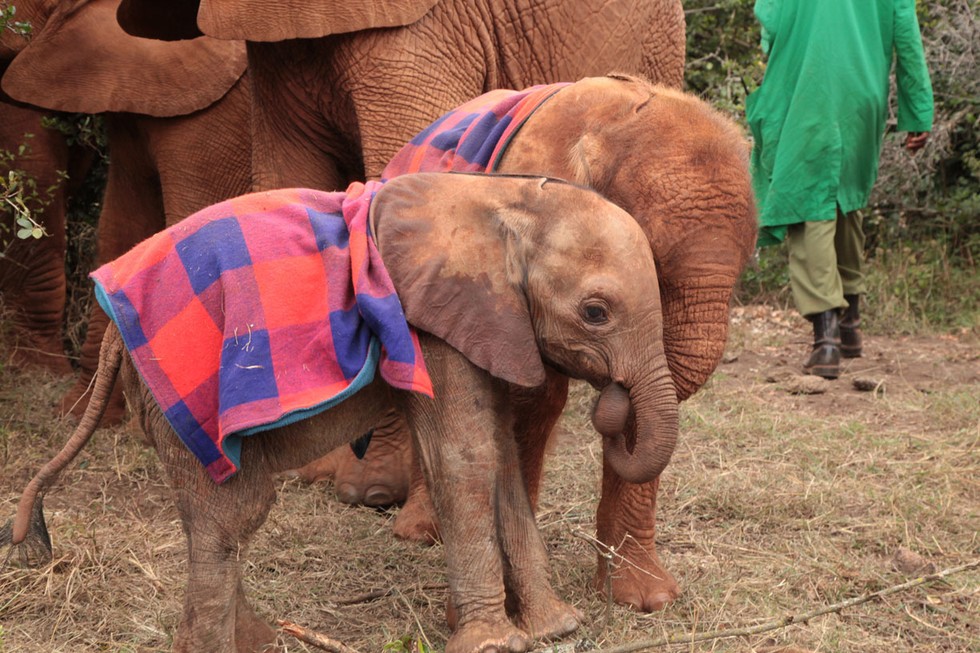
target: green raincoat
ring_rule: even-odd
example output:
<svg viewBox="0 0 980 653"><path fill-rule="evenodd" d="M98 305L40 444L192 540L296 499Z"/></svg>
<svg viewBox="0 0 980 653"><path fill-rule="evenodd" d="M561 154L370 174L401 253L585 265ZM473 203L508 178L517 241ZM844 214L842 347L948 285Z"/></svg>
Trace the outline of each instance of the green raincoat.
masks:
<svg viewBox="0 0 980 653"><path fill-rule="evenodd" d="M837 206L846 213L866 206L875 180L887 113L890 70L895 53L899 131L920 132L932 130L933 98L915 11L915 0L756 0L755 13L762 26L762 47L769 57L763 84L747 99L747 116L754 140L752 160L753 181L760 212L760 245L774 244L784 239L787 225L808 221L835 219Z"/></svg>

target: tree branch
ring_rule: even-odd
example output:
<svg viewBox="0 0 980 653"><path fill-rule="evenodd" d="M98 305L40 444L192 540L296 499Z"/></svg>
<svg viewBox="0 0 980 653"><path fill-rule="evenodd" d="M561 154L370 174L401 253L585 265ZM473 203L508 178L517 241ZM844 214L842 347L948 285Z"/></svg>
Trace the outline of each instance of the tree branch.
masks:
<svg viewBox="0 0 980 653"><path fill-rule="evenodd" d="M355 649L351 648L340 642L327 637L321 634L294 623L281 619L276 621L281 631L294 637L305 643L320 649L333 653L360 653Z"/></svg>

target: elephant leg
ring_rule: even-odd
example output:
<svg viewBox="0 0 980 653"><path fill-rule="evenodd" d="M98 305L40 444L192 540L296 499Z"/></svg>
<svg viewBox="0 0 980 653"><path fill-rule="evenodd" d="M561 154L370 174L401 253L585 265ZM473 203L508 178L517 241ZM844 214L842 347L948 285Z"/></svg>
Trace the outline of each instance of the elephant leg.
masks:
<svg viewBox="0 0 980 653"><path fill-rule="evenodd" d="M107 184L97 231L97 266L117 258L144 239L164 228L164 215L162 197L156 171L149 158L135 117L112 114L106 120L111 153ZM82 346L79 359L80 377L61 401L62 412L80 417L88 403L88 388L98 364L98 354L108 318L94 301L89 317L85 340ZM118 423L125 413L125 404L120 389L116 387L102 421L103 425Z"/></svg>
<svg viewBox="0 0 980 653"><path fill-rule="evenodd" d="M37 200L32 199L30 190L25 194L26 203L48 235L40 239L21 239L14 237L13 231L3 234L3 239L12 241L0 251L0 297L3 309L10 311L14 330L10 339L13 343L12 362L19 367L40 367L60 375L70 374L71 370L62 341L62 327L66 297L65 258L66 236L65 216L67 200L66 183L58 175L69 170L69 148L62 133L42 127L41 121L47 114L38 110L0 102L0 149L16 154L22 146L27 146L0 173L5 177L14 170L21 170L28 181L36 184ZM0 213L7 224L14 227L13 215L4 209Z"/></svg>
<svg viewBox="0 0 980 653"><path fill-rule="evenodd" d="M264 461L247 440L243 445L241 470L220 487L212 481L200 463L176 438L156 406L149 408L145 417L154 427L146 429L164 464L188 541L189 573L182 614L172 649L177 652L255 653L271 650L276 634L256 616L245 597L241 583L240 562L254 533L264 522L275 499L275 489L270 477L264 470Z"/></svg>
<svg viewBox="0 0 980 653"><path fill-rule="evenodd" d="M525 651L528 643L527 635L510 621L506 613L502 555L497 534L497 496L494 487L498 472L497 431L507 423L508 404L500 397L505 393L502 384L475 367L449 346L426 334L419 333L427 366L434 383L435 400L412 393L398 393L398 402L404 410L415 439L421 465L431 492L445 546L450 602L456 613L456 627L446 647L447 653Z"/></svg>
<svg viewBox="0 0 980 653"><path fill-rule="evenodd" d="M343 190L352 180L365 178L357 136L356 112L349 106L350 100L346 93L336 92L332 85L342 72L332 69L346 64L335 62L332 46L337 37L327 37L320 39L299 39L269 43L247 42L252 102L252 170L253 190L258 191L286 187L305 187L328 191Z"/></svg>
<svg viewBox="0 0 980 653"><path fill-rule="evenodd" d="M675 578L665 569L656 553L655 544L655 519L656 499L660 478L644 484L631 484L624 481L605 462L603 470L602 496L597 511L597 535L600 542L615 549L616 555L610 564L600 556L593 586L604 595L611 589L613 600L644 612L659 611L679 596L680 590Z"/></svg>
<svg viewBox="0 0 980 653"><path fill-rule="evenodd" d="M496 488L498 509L499 536L503 553L505 581L507 593L507 611L513 617L516 624L536 640L547 640L565 636L577 629L583 617L582 613L559 599L551 585L551 574L547 550L536 523L517 457L519 449L510 433L498 431L498 444L499 459Z"/></svg>
<svg viewBox="0 0 980 653"><path fill-rule="evenodd" d="M567 398L568 378L546 367L546 384L540 389L514 391L511 396L515 417L515 432L519 453L519 464L533 511L536 507L539 492L545 454L554 427L560 417ZM393 531L396 537L425 544L433 543L439 540L439 530L431 500L416 460L413 465L407 500L395 520Z"/></svg>
<svg viewBox="0 0 980 653"><path fill-rule="evenodd" d="M174 118L140 117L140 127L145 139L148 153L158 174L166 226L171 225L206 207L250 192L252 186L251 171L251 133L241 126L249 124L251 96L243 77L224 96L205 110Z"/></svg>
<svg viewBox="0 0 980 653"><path fill-rule="evenodd" d="M544 460L555 426L560 418L567 400L569 378L546 366L546 381L544 385L531 391L521 389L512 393L512 398L515 414L515 432L521 467L532 507L536 510L543 470Z"/></svg>
<svg viewBox="0 0 980 653"><path fill-rule="evenodd" d="M251 653L255 651L267 651L272 650L271 644L275 642L277 638L275 630L265 621L256 614L247 600L241 580L239 579L236 599L235 616L235 640L237 648L237 653Z"/></svg>

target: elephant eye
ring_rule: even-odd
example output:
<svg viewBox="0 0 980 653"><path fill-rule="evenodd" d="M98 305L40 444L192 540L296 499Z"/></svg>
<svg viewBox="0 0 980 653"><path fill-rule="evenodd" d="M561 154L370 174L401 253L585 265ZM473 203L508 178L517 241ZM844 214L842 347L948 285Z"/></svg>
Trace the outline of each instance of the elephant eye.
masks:
<svg viewBox="0 0 980 653"><path fill-rule="evenodd" d="M594 302L589 302L584 305L582 309L583 318L589 323L595 325L599 325L607 323L609 319L607 308L604 303Z"/></svg>

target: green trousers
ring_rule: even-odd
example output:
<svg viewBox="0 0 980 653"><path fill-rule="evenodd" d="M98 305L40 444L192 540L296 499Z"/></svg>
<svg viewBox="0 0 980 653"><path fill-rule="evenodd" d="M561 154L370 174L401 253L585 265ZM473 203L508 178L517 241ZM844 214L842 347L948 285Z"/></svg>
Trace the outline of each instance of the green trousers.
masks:
<svg viewBox="0 0 980 653"><path fill-rule="evenodd" d="M865 240L860 215L856 212L844 214L838 211L836 220L814 221L789 225L787 233L787 242L789 253L789 274L793 298L800 313L805 316L823 312L830 309L847 307L844 294L863 294L865 290L863 267L864 244Z"/></svg>

